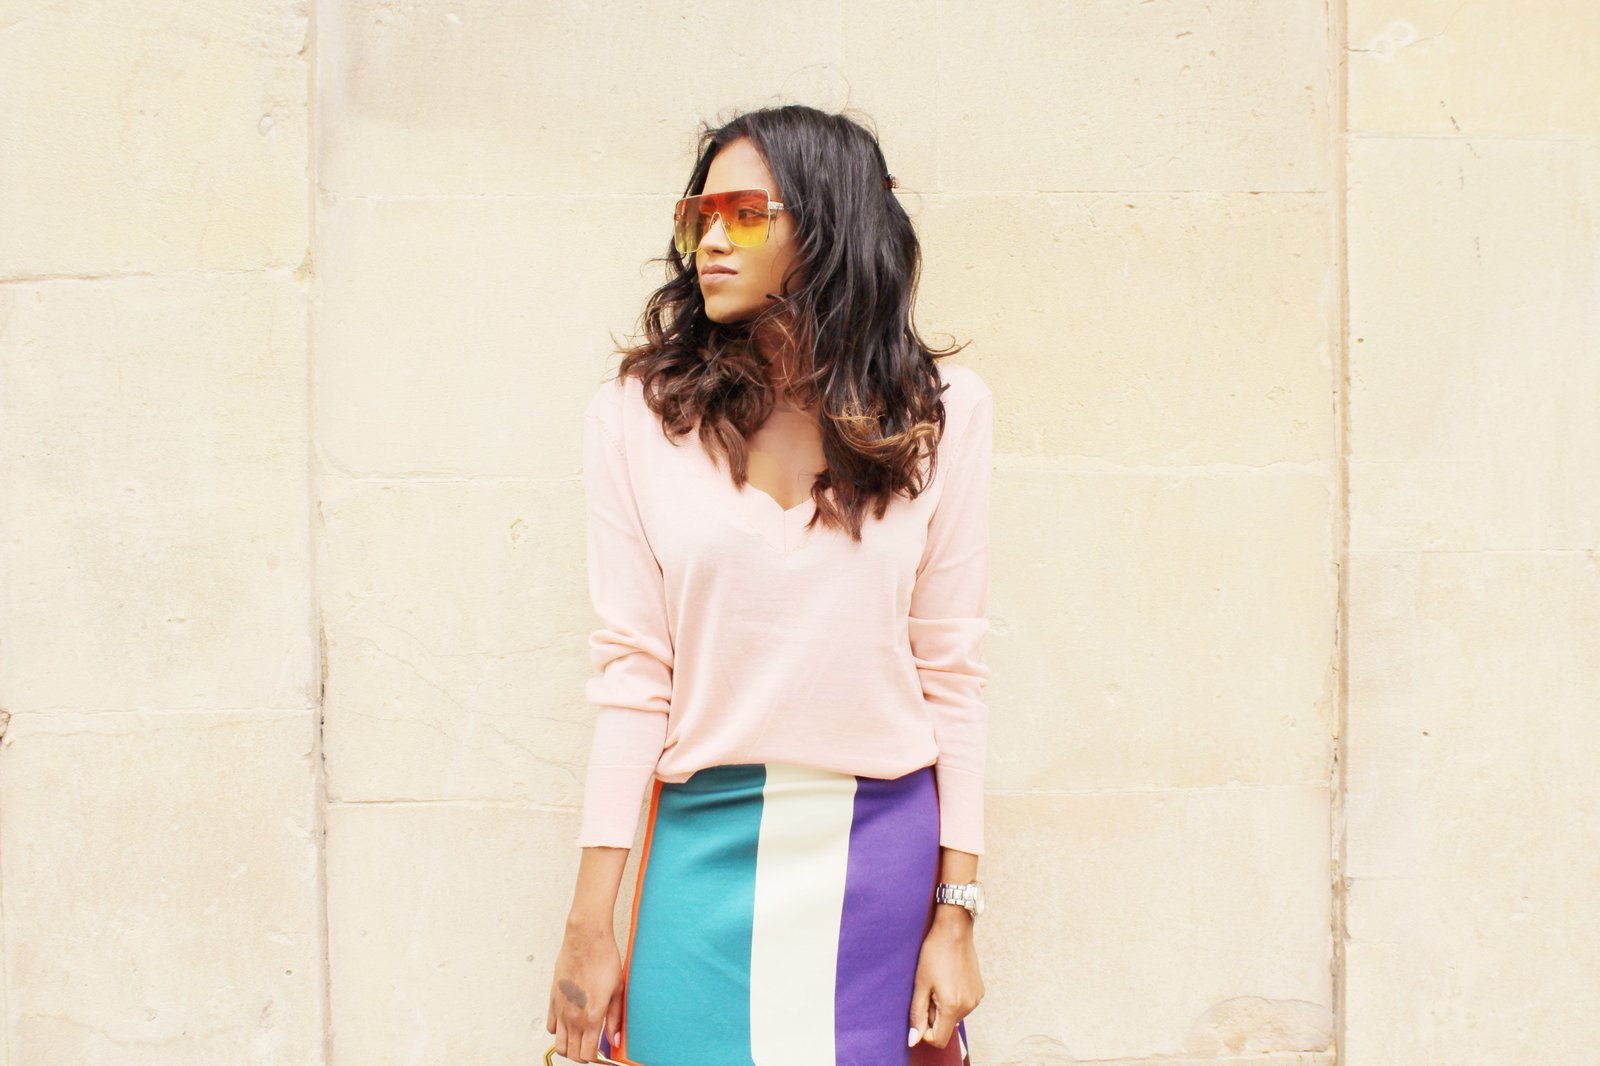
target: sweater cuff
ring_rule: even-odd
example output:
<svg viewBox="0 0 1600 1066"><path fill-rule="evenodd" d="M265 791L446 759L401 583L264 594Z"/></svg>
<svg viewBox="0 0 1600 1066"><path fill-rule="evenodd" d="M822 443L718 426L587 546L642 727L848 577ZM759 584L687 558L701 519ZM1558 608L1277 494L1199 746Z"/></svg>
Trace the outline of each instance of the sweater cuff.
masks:
<svg viewBox="0 0 1600 1066"><path fill-rule="evenodd" d="M577 847L606 846L628 849L634 845L643 799L654 773L654 766L608 766L590 765L587 770L581 822L577 840Z"/></svg>
<svg viewBox="0 0 1600 1066"><path fill-rule="evenodd" d="M984 808L984 784L982 775L935 763L935 777L938 794L940 821L940 846L981 855L983 850Z"/></svg>

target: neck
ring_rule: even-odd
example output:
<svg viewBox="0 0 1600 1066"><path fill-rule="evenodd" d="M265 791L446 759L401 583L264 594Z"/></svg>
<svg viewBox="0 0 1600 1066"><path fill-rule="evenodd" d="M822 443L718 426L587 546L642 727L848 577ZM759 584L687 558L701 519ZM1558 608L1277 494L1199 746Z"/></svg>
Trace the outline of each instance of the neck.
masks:
<svg viewBox="0 0 1600 1066"><path fill-rule="evenodd" d="M768 382L778 395L780 404L788 404L792 384L796 376L794 361L781 342L782 338L757 336L756 341L758 351L767 364Z"/></svg>

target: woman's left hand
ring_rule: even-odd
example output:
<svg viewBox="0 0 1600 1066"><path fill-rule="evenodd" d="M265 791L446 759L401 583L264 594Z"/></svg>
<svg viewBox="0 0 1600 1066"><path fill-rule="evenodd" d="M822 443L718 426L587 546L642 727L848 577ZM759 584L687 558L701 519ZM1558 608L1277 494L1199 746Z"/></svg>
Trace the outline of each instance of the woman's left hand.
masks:
<svg viewBox="0 0 1600 1066"><path fill-rule="evenodd" d="M973 918L962 908L949 904L937 904L935 917L922 943L915 979L910 1016L909 1043L915 1046L916 1038L940 1048L946 1047L958 1022L980 1004L985 992L973 937Z"/></svg>

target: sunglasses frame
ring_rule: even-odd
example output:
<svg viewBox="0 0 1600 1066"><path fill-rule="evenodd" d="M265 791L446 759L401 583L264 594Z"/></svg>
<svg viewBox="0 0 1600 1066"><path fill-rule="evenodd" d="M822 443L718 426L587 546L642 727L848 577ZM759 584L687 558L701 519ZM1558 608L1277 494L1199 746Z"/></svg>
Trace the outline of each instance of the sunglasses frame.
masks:
<svg viewBox="0 0 1600 1066"><path fill-rule="evenodd" d="M752 244L744 244L735 240L720 210L713 212L712 219L722 218L725 232L730 243L745 248L762 246L771 236L771 218L774 213L791 210L785 204L771 199L769 191L763 187L753 187L748 189L730 190L723 193L707 194L703 193L678 199L674 208L674 246L681 255L687 256L696 253L705 233L694 240L694 246L686 250L678 246L677 233L677 221L680 215L686 213L687 206L691 201L710 196L725 196L734 194L759 192L766 201L767 223L762 239ZM708 221L704 232L709 232L712 223Z"/></svg>

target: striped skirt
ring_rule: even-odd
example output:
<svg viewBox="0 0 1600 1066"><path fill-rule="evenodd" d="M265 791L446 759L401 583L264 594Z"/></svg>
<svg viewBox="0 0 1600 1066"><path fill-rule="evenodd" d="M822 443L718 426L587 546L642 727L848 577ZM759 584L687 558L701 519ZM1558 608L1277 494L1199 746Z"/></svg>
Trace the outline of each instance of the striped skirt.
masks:
<svg viewBox="0 0 1600 1066"><path fill-rule="evenodd" d="M680 783L654 782L638 871L624 972L622 1039L614 1050L603 1035L601 1052L643 1066L909 1066L926 1063L970 1066L963 1021L944 1049L906 1046L912 992L921 943L932 919L939 852L939 815L932 766L888 780L768 763L710 766Z"/></svg>

